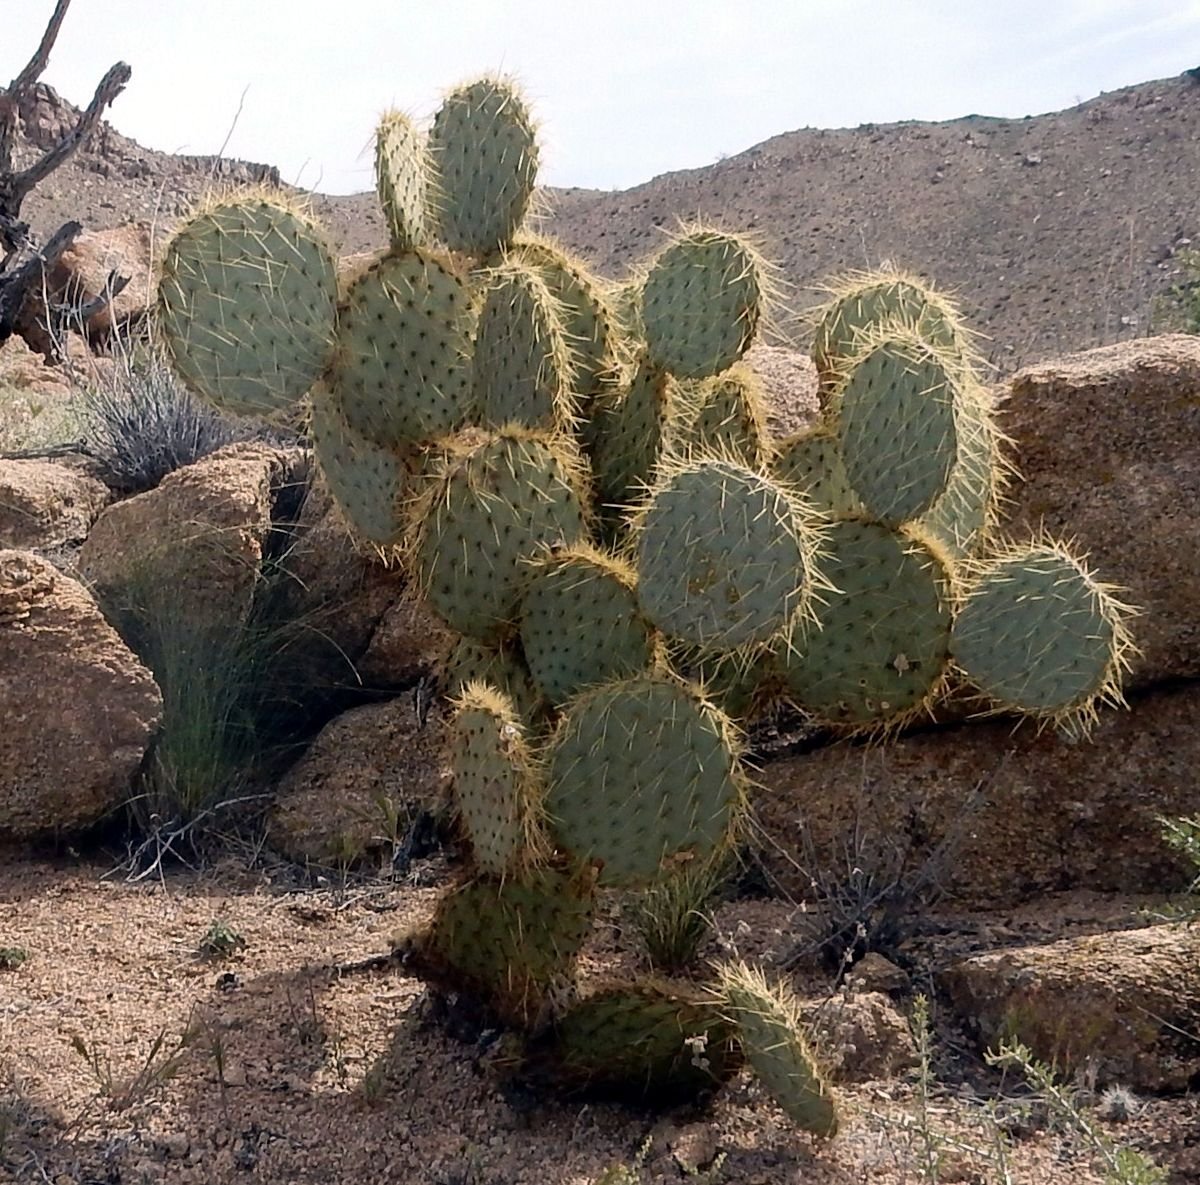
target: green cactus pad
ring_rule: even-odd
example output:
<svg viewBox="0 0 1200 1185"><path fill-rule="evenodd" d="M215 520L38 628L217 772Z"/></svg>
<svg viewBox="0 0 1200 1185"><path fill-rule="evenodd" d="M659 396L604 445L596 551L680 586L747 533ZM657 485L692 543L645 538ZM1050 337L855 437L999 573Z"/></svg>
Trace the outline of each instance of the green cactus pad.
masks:
<svg viewBox="0 0 1200 1185"><path fill-rule="evenodd" d="M473 411L471 355L475 319L468 290L449 262L427 253L413 252L383 256L354 280L339 311L338 344L330 382L337 389L346 419L356 431L383 446L427 441L457 429Z"/></svg>
<svg viewBox="0 0 1200 1185"><path fill-rule="evenodd" d="M766 464L769 452L764 398L760 381L747 366L735 366L719 376L700 382L688 403L692 404L686 417L681 416L670 434L669 449L683 458L697 453L724 457L756 470Z"/></svg>
<svg viewBox="0 0 1200 1185"><path fill-rule="evenodd" d="M429 136L429 147L436 178L436 200L439 236L450 250L483 257L510 243L528 208L534 192L539 155L534 124L524 101L511 84L501 79L484 78L451 91L436 115Z"/></svg>
<svg viewBox="0 0 1200 1185"><path fill-rule="evenodd" d="M884 324L901 324L912 328L921 338L940 351L968 362L974 355L972 337L963 324L960 313L954 302L916 277L891 268L851 273L832 281L829 301L814 311L815 326L812 353L824 392L833 390L843 378L847 368L862 351L864 341L876 334Z"/></svg>
<svg viewBox="0 0 1200 1185"><path fill-rule="evenodd" d="M399 111L391 110L382 116L377 127L375 165L377 194L388 228L393 250L398 252L427 245L428 235L425 225L429 166L423 137L409 118Z"/></svg>
<svg viewBox="0 0 1200 1185"><path fill-rule="evenodd" d="M460 636L446 657L441 674L442 692L450 698L457 698L472 681L486 682L499 690L513 703L522 721L535 724L545 706L543 697L535 686L519 649L509 646L493 647Z"/></svg>
<svg viewBox="0 0 1200 1185"><path fill-rule="evenodd" d="M703 687L705 695L741 727L764 714L780 697L780 678L773 655L768 652L746 663L739 655L714 654L676 643L669 647L669 659L672 669Z"/></svg>
<svg viewBox="0 0 1200 1185"><path fill-rule="evenodd" d="M473 861L482 873L499 878L523 874L549 857L541 822L542 788L526 743L524 727L511 700L489 684L473 681L456 700L451 732L454 797L460 824L469 844Z"/></svg>
<svg viewBox="0 0 1200 1185"><path fill-rule="evenodd" d="M534 678L551 702L561 704L584 688L645 671L655 656L654 630L638 611L635 577L626 564L585 544L550 555L532 570L521 608L521 643Z"/></svg>
<svg viewBox="0 0 1200 1185"><path fill-rule="evenodd" d="M798 434L788 438L779 445L771 467L776 479L804 496L815 510L834 518L861 515L863 509L849 482L842 456L840 444L835 433L825 430L816 430Z"/></svg>
<svg viewBox="0 0 1200 1185"><path fill-rule="evenodd" d="M211 202L183 224L165 246L157 292L157 326L178 375L191 391L220 409L237 414L266 415L290 410L314 384L328 363L333 348L337 295L336 259L323 234L300 209L273 192L250 191Z"/></svg>
<svg viewBox="0 0 1200 1185"><path fill-rule="evenodd" d="M1132 648L1125 622L1131 611L1117 600L1113 589L1098 582L1066 546L1051 542L1012 546L981 564L970 579L953 628L952 647L955 661L969 680L999 707L1051 721L1069 734L1085 734L1096 719L1096 705L1103 701L1121 704L1120 679Z"/></svg>
<svg viewBox="0 0 1200 1185"><path fill-rule="evenodd" d="M830 1087L807 1044L801 1021L799 1003L791 991L782 985L770 986L760 970L738 963L720 968L717 987L727 1017L734 1026L749 1064L770 1095L793 1121L805 1130L822 1137L836 1136L839 1124L836 1103Z"/></svg>
<svg viewBox="0 0 1200 1185"><path fill-rule="evenodd" d="M639 598L644 613L665 635L704 649L727 651L760 645L791 630L808 610L815 579L815 558L821 530L799 500L766 477L729 461L680 462L661 475L636 525Z"/></svg>
<svg viewBox="0 0 1200 1185"><path fill-rule="evenodd" d="M941 689L949 664L952 597L948 568L934 547L911 531L898 532L876 523L847 521L831 524L823 547L822 569L836 592L824 592L816 612L818 626L795 648L780 648L778 656L788 693L807 711L823 722L854 727L897 726L928 707Z"/></svg>
<svg viewBox="0 0 1200 1185"><path fill-rule="evenodd" d="M695 690L666 674L638 676L584 692L569 703L549 747L549 785L546 807L555 837L578 859L599 866L601 885L641 885L651 881L687 859L704 859L728 843L743 799L743 787L730 721Z"/></svg>
<svg viewBox="0 0 1200 1185"><path fill-rule="evenodd" d="M484 425L500 429L514 424L536 429L568 430L573 422L572 372L561 315L562 311L537 271L508 263L490 272L476 336L474 375L475 402Z"/></svg>
<svg viewBox="0 0 1200 1185"><path fill-rule="evenodd" d="M315 454L322 474L354 534L381 547L401 543L405 525L403 506L409 490L410 472L419 462L411 451L385 448L375 444L350 428L342 414L335 394L320 384L314 389L310 402L310 429Z"/></svg>
<svg viewBox="0 0 1200 1185"><path fill-rule="evenodd" d="M712 998L689 985L650 980L599 985L560 1016L540 1057L535 1057L535 1073L546 1076L554 1085L572 1090L672 1103L690 1100L712 1090L735 1074L744 1060L730 1024Z"/></svg>
<svg viewBox="0 0 1200 1185"><path fill-rule="evenodd" d="M701 229L686 234L670 244L654 260L642 286L640 303L641 323L652 364L680 378L704 378L718 374L738 360L753 341L763 310L763 264L757 253L742 238L721 232Z"/></svg>
<svg viewBox="0 0 1200 1185"><path fill-rule="evenodd" d="M552 296L561 306L567 342L574 359L574 392L585 399L598 395L611 387L618 377L618 344L615 317L601 283L587 271L583 264L572 258L559 248L545 240L523 237L511 252L519 262L537 270Z"/></svg>
<svg viewBox="0 0 1200 1185"><path fill-rule="evenodd" d="M441 475L414 510L416 532L412 560L430 604L452 629L489 644L514 629L529 562L546 548L579 542L585 531L585 512L578 459L564 439L513 430L452 446Z"/></svg>
<svg viewBox="0 0 1200 1185"><path fill-rule="evenodd" d="M494 1010L501 1021L526 1028L542 1021L565 981L572 980L578 953L590 930L596 903L591 875L547 870L536 871L527 879L476 879L449 891L439 902L429 929L411 939L402 952L410 969L442 989L477 996Z"/></svg>
<svg viewBox="0 0 1200 1185"><path fill-rule="evenodd" d="M957 458L956 388L936 354L914 336L893 328L880 339L873 339L853 363L835 398L841 451L849 483L871 516L895 526L916 518L942 496Z"/></svg>

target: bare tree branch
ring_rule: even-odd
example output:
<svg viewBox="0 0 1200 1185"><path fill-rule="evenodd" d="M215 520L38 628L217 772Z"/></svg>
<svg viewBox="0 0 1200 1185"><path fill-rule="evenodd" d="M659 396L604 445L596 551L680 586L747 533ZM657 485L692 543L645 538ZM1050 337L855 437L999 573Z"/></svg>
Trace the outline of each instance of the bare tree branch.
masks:
<svg viewBox="0 0 1200 1185"><path fill-rule="evenodd" d="M57 0L57 4L45 30L39 47L29 62L13 81L5 94L0 96L0 174L11 173L15 146L18 98L43 74L71 0Z"/></svg>
<svg viewBox="0 0 1200 1185"><path fill-rule="evenodd" d="M12 273L4 277L0 287L0 345L12 334L26 293L30 286L41 281L46 273L73 242L82 229L81 224L71 220L60 227L41 250Z"/></svg>

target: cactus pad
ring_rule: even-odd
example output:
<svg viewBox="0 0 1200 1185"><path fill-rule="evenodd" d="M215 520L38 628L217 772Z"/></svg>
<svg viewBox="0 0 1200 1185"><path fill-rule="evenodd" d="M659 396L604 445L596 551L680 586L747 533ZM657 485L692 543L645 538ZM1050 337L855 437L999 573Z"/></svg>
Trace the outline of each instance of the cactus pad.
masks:
<svg viewBox="0 0 1200 1185"><path fill-rule="evenodd" d="M511 647L491 647L461 636L446 655L441 674L442 692L450 698L458 698L470 682L477 681L487 683L498 689L510 700L524 723L534 722L544 707L543 697L535 687L519 649Z"/></svg>
<svg viewBox="0 0 1200 1185"><path fill-rule="evenodd" d="M328 363L333 348L337 287L336 259L323 233L300 210L273 193L251 191L212 202L183 224L165 246L157 295L158 328L178 374L191 391L225 412L265 416L290 409L312 387Z"/></svg>
<svg viewBox="0 0 1200 1185"><path fill-rule="evenodd" d="M640 499L651 481L662 452L665 431L677 409L678 397L677 385L671 376L643 361L633 376L628 389L620 397L606 402L596 409L590 427L591 445L598 497L602 505L615 508L625 507Z"/></svg>
<svg viewBox="0 0 1200 1185"><path fill-rule="evenodd" d="M745 240L722 232L701 229L687 233L666 247L654 260L642 286L640 303L641 325L652 364L680 378L705 378L721 373L741 357L754 338L763 310L763 262Z"/></svg>
<svg viewBox="0 0 1200 1185"><path fill-rule="evenodd" d="M330 381L338 390L344 414L354 429L382 446L425 441L455 430L472 412L471 341L475 321L467 288L448 262L432 254L413 252L384 256L354 280L339 311L338 346Z"/></svg>
<svg viewBox="0 0 1200 1185"><path fill-rule="evenodd" d="M1120 703L1119 681L1132 649L1125 620L1132 612L1117 600L1112 589L1098 582L1065 545L1050 542L1012 546L981 564L971 577L953 629L953 658L971 682L1002 709L1013 710L1053 722L1069 734L1085 734L1096 719L1096 705L1102 700Z"/></svg>
<svg viewBox="0 0 1200 1185"><path fill-rule="evenodd" d="M601 885L646 884L685 860L705 858L726 845L743 798L742 780L729 720L689 686L668 675L643 675L588 690L570 702L552 740L548 758L549 786L546 807L556 839L579 859L599 866Z"/></svg>
<svg viewBox="0 0 1200 1185"><path fill-rule="evenodd" d="M392 247L397 252L425 245L428 238L425 222L427 196L428 164L423 137L409 118L399 111L391 110L382 116L377 127L375 165L377 194L389 231Z"/></svg>
<svg viewBox="0 0 1200 1185"><path fill-rule="evenodd" d="M721 456L754 469L761 468L766 462L769 450L762 384L748 367L736 366L722 374L699 383L691 401L694 405L671 432L669 446L672 452L685 457L696 453Z"/></svg>
<svg viewBox="0 0 1200 1185"><path fill-rule="evenodd" d="M428 141L435 174L439 238L453 251L484 256L510 243L533 197L539 156L534 125L524 101L508 81L485 78L455 89L448 95L434 119Z"/></svg>
<svg viewBox="0 0 1200 1185"><path fill-rule="evenodd" d="M824 430L815 430L789 437L780 444L770 468L778 480L802 494L817 511L835 518L861 514L862 506L849 483L837 434Z"/></svg>
<svg viewBox="0 0 1200 1185"><path fill-rule="evenodd" d="M460 824L469 844L474 864L485 874L500 878L513 873L519 875L547 859L548 852L541 823L542 790L525 741L524 728L510 699L486 683L472 682L456 701L452 729L454 797Z"/></svg>
<svg viewBox="0 0 1200 1185"><path fill-rule="evenodd" d="M947 567L935 550L913 533L897 532L874 522L845 521L832 524L827 534L822 561L825 574L837 592L825 592L816 612L818 624L795 650L781 648L779 658L788 692L800 706L824 722L855 727L900 724L929 705L942 686L949 663L952 594Z"/></svg>
<svg viewBox="0 0 1200 1185"><path fill-rule="evenodd" d="M625 564L585 544L548 556L531 574L521 610L521 642L533 676L552 703L561 704L583 688L645 671L655 655L654 631L638 611L634 573Z"/></svg>
<svg viewBox="0 0 1200 1185"><path fill-rule="evenodd" d="M568 545L581 539L585 525L577 459L562 439L512 431L453 446L441 476L414 510L417 527L412 559L431 605L454 630L480 641L492 642L514 628L529 561L547 547Z"/></svg>
<svg viewBox="0 0 1200 1185"><path fill-rule="evenodd" d="M730 651L762 644L790 631L808 607L815 578L814 563L821 532L798 499L767 478L729 461L680 462L659 479L637 524L639 600L647 617L668 636L705 649Z"/></svg>
<svg viewBox="0 0 1200 1185"><path fill-rule="evenodd" d="M738 963L721 968L718 989L728 1019L733 1023L751 1067L768 1092L790 1118L803 1129L821 1137L833 1137L838 1131L838 1115L832 1092L806 1042L797 999L784 985L770 986L760 970Z"/></svg>

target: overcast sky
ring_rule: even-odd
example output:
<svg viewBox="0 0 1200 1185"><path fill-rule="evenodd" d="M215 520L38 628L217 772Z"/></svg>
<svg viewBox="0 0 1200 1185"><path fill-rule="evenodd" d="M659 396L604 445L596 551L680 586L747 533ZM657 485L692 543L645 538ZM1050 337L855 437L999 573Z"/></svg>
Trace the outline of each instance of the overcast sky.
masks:
<svg viewBox="0 0 1200 1185"><path fill-rule="evenodd" d="M503 70L519 78L543 125L543 181L557 185L623 189L670 170L704 165L790 129L981 114L1015 117L1059 109L1102 92L1200 67L1200 0L585 0L74 0L44 79L82 107L105 70L118 59L132 65L133 79L108 114L116 129L157 150L205 154L225 154L280 165L284 179L332 194L372 187L370 141L377 114L391 104L424 119L433 113L442 90L479 73ZM0 49L0 85L7 84L33 52L54 0L0 0L5 11Z"/></svg>

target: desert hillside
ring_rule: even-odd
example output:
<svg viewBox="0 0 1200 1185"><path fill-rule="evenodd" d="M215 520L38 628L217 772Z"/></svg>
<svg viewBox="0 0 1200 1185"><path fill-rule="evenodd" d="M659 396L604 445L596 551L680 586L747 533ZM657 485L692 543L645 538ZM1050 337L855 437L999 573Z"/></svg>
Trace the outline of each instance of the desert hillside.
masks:
<svg viewBox="0 0 1200 1185"><path fill-rule="evenodd" d="M1200 84L1191 73L1104 94L1067 111L1015 120L970 115L949 122L866 125L853 130L792 130L715 164L660 176L626 191L553 190L548 229L610 276L648 254L678 218L702 218L756 234L781 270L794 309L808 304L812 287L834 270L894 260L960 293L975 324L992 339L991 357L1004 372L1046 356L1146 334L1154 296L1171 283L1176 249L1200 230ZM36 228L45 231L66 217L81 217L95 228L133 217L171 220L214 174L211 159L169 156L142 147L108 128L94 146L33 194L26 208ZM345 253L381 245L384 231L371 195L316 198L319 207ZM44 86L27 123L34 137L48 139L71 112ZM275 174L269 167L223 161L222 173L239 179Z"/></svg>

